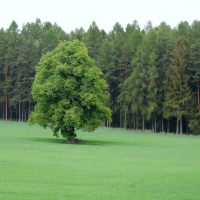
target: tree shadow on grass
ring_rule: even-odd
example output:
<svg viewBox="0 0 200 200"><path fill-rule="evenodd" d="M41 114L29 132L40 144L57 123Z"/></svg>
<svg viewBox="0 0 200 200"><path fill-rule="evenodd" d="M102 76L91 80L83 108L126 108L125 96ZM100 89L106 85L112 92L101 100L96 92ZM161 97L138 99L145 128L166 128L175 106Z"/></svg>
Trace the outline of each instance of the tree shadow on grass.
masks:
<svg viewBox="0 0 200 200"><path fill-rule="evenodd" d="M126 141L113 141L97 140L79 140L82 142L72 143L68 142L67 139L57 138L32 138L32 140L39 142L50 143L65 144L82 145L89 145L102 146L113 145L120 146L129 145L131 144L124 142ZM132 145L134 145L133 143Z"/></svg>

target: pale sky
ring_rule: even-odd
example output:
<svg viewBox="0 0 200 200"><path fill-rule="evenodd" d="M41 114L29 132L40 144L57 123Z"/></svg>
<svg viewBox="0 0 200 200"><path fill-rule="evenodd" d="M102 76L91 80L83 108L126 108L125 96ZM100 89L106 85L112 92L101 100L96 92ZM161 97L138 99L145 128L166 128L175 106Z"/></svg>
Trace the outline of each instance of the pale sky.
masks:
<svg viewBox="0 0 200 200"><path fill-rule="evenodd" d="M92 22L94 20L100 29L104 29L107 33L112 30L115 23L118 22L126 29L127 24L137 20L142 30L150 19L154 27L157 26L163 21L164 21L173 28L177 26L180 21L186 21L190 24L195 20L200 20L200 0L120 0L79 0L15 0L1 0L0 23L0 28L7 29L14 19L18 25L19 29L21 29L23 24L34 22L39 17L42 23L48 21L52 23L56 22L65 32L70 33L71 30L82 27L87 31Z"/></svg>

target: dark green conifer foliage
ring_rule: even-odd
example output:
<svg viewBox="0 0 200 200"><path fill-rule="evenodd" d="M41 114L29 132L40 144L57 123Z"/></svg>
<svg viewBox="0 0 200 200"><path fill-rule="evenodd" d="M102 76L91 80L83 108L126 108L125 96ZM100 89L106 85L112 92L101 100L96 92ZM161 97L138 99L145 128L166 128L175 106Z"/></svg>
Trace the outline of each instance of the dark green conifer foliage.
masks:
<svg viewBox="0 0 200 200"><path fill-rule="evenodd" d="M114 54L113 58L114 64L115 68L114 66L113 76L117 77L116 81L115 82L115 91L117 96L121 93L121 89L120 84L124 81L125 77L124 75L126 66L123 59L125 40L121 32L118 32L116 37L114 41ZM122 107L123 102L120 101L119 106L118 104L117 109L119 109L120 127L122 127L122 115L123 105Z"/></svg>
<svg viewBox="0 0 200 200"><path fill-rule="evenodd" d="M183 21L185 22L181 21L178 26L177 35L179 35L177 36L182 35L186 38L188 37L189 31L188 31L190 27L187 21Z"/></svg>
<svg viewBox="0 0 200 200"><path fill-rule="evenodd" d="M9 48L9 40L8 35L2 28L1 32L0 45L0 63L2 74L1 76L3 80L2 80L1 84L2 94L1 99L0 97L1 102L5 103L5 108L4 106L5 112L5 117L4 115L6 122L8 118L8 109L9 89L10 85L9 72L8 62L9 54L8 50Z"/></svg>
<svg viewBox="0 0 200 200"><path fill-rule="evenodd" d="M165 75L170 63L169 53L172 50L170 45L173 43L173 36L172 31L169 25L168 25L164 22L163 22L157 27L158 39L158 43L157 50L158 54L157 63L157 69L159 77L157 81L158 93L157 104L158 106L154 115L160 118L161 119L160 124L161 122L161 131L164 132L164 122L163 117L165 109L163 109L163 103L165 99L165 85L164 83L165 79ZM169 119L169 118L170 117L166 118Z"/></svg>
<svg viewBox="0 0 200 200"><path fill-rule="evenodd" d="M123 35L124 35L124 30L120 23L118 22L117 21L113 27L113 29L109 34L113 41L114 41L116 37L117 37L119 33Z"/></svg>
<svg viewBox="0 0 200 200"><path fill-rule="evenodd" d="M188 114L188 110L187 109L186 104L191 98L191 91L189 86L188 83L190 79L190 74L188 74L188 50L185 45L185 41L184 36L180 35L176 41L176 43L175 48L172 54L173 58L171 59L171 63L168 70L167 71L167 75L166 73L167 78L165 82L166 88L166 99L165 104L164 102L166 108L171 110L171 114L177 118L177 129L176 134L178 134L179 132L179 122L180 120L180 134L182 134L182 116Z"/></svg>
<svg viewBox="0 0 200 200"><path fill-rule="evenodd" d="M113 75L114 70L113 53L113 44L106 39L102 44L99 50L99 54L97 58L97 65L101 70L103 73L103 77L105 81L106 79L107 84L109 85L108 90L109 95L110 93L110 100L107 106L109 106L111 109L114 116L115 113L114 106L116 102L113 91L114 88L112 87L116 77L114 76ZM109 126L109 124L106 125Z"/></svg>
<svg viewBox="0 0 200 200"><path fill-rule="evenodd" d="M74 32L75 36L75 39L79 39L77 40L82 41L83 37L84 39L85 30L81 27L80 29L76 28Z"/></svg>
<svg viewBox="0 0 200 200"><path fill-rule="evenodd" d="M193 45L194 44L196 40L200 38L200 21L194 20L190 28L189 29L188 38L190 45Z"/></svg>
<svg viewBox="0 0 200 200"><path fill-rule="evenodd" d="M158 37L156 31L152 29L151 29L146 36L142 42L142 44L138 47L137 52L135 57L132 61L133 71L131 75L128 79L124 84L127 88L126 91L127 89L128 98L132 100L132 110L139 115L142 115L143 120L143 124L142 129L145 130L145 117L149 117L147 119L151 117L151 113L154 111L157 106L156 104L157 86L157 82L156 80L158 77L156 66L157 52L156 54L157 41Z"/></svg>
<svg viewBox="0 0 200 200"><path fill-rule="evenodd" d="M96 23L93 21L89 28L87 32L87 38L86 45L88 49L88 53L91 58L94 59L95 59L97 54L98 54L98 49L96 45L101 34L99 29Z"/></svg>
<svg viewBox="0 0 200 200"><path fill-rule="evenodd" d="M128 46L131 52L133 52L133 56L136 52L138 47L142 41L143 37L143 35L140 31L140 29L139 31L138 29L134 31L129 37L127 43L128 41Z"/></svg>
<svg viewBox="0 0 200 200"><path fill-rule="evenodd" d="M198 38L193 45L191 47L191 51L190 55L191 59L191 68L193 76L192 77L196 87L195 88L193 94L195 94L196 97L194 98L197 102L195 107L198 109L195 111L194 111L192 119L190 121L190 129L196 131L194 132L199 132L200 130L200 90L199 92L200 88L200 41Z"/></svg>
<svg viewBox="0 0 200 200"><path fill-rule="evenodd" d="M42 24L40 19L38 18L37 18L35 23L31 23L30 26L30 30L31 36L32 36L34 40L38 40L43 37Z"/></svg>
<svg viewBox="0 0 200 200"><path fill-rule="evenodd" d="M46 33L43 39L42 38L43 49L43 53L45 53L51 51L56 48L56 47L58 44L59 39L55 32L51 27Z"/></svg>
<svg viewBox="0 0 200 200"><path fill-rule="evenodd" d="M52 27L52 26L51 22L45 22L42 28L42 29L44 32L48 32Z"/></svg>

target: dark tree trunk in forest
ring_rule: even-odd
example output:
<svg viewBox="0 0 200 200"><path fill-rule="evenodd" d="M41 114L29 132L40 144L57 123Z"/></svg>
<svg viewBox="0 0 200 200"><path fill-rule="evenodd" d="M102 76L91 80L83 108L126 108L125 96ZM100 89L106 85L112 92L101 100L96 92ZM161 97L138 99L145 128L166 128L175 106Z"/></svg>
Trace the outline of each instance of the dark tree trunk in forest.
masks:
<svg viewBox="0 0 200 200"><path fill-rule="evenodd" d="M138 116L136 114L136 130L138 130Z"/></svg>
<svg viewBox="0 0 200 200"><path fill-rule="evenodd" d="M143 114L143 124L142 131L145 131L145 125L144 122L145 124L144 116Z"/></svg>
<svg viewBox="0 0 200 200"><path fill-rule="evenodd" d="M199 87L198 78L198 74L197 75L197 82L198 96L198 103L199 115L200 113L200 97L199 94L200 96L199 91ZM200 124L200 115L199 117L199 126ZM197 72L198 72L198 68L197 67Z"/></svg>
<svg viewBox="0 0 200 200"><path fill-rule="evenodd" d="M19 123L21 118L21 113L20 112L21 110L20 105L20 101L19 104Z"/></svg>
<svg viewBox="0 0 200 200"><path fill-rule="evenodd" d="M177 117L177 123L176 134L179 134L179 121Z"/></svg>
<svg viewBox="0 0 200 200"><path fill-rule="evenodd" d="M155 134L157 131L157 127L156 120L156 116L155 118Z"/></svg>
<svg viewBox="0 0 200 200"><path fill-rule="evenodd" d="M7 93L6 96L6 122L8 118L8 111L7 98Z"/></svg>
<svg viewBox="0 0 200 200"><path fill-rule="evenodd" d="M187 128L186 126L187 130L187 134L189 134L188 127L188 118L187 116L187 120L186 124L187 122Z"/></svg>
<svg viewBox="0 0 200 200"><path fill-rule="evenodd" d="M22 122L24 122L24 103L23 101L22 112Z"/></svg>
<svg viewBox="0 0 200 200"><path fill-rule="evenodd" d="M6 111L6 122L8 118L8 101L7 88L6 90L6 95L5 93L6 97L6 109L5 107ZM7 69L6 71L6 88L7 86ZM5 67L5 66L4 65L4 67Z"/></svg>
<svg viewBox="0 0 200 200"><path fill-rule="evenodd" d="M125 107L125 115L124 128L126 129L127 128L126 121L126 104Z"/></svg>
<svg viewBox="0 0 200 200"><path fill-rule="evenodd" d="M10 112L9 99L9 89L8 91L8 102L7 100L8 104L7 105L8 109L7 107L8 112L7 117L9 120L10 116Z"/></svg>
<svg viewBox="0 0 200 200"><path fill-rule="evenodd" d="M12 107L10 105L10 121L12 121Z"/></svg>
<svg viewBox="0 0 200 200"><path fill-rule="evenodd" d="M24 121L26 122L27 121L26 112L26 107L25 110L25 114Z"/></svg>
<svg viewBox="0 0 200 200"><path fill-rule="evenodd" d="M9 102L10 104L9 99L9 92L10 92L8 88L8 102L7 100L8 104L7 106L8 108L7 107L8 113L8 119L10 116L10 111L9 113L10 109Z"/></svg>
<svg viewBox="0 0 200 200"><path fill-rule="evenodd" d="M120 111L120 128L122 128L122 117L121 108ZM120 101L120 105L121 107L121 103Z"/></svg>
<svg viewBox="0 0 200 200"><path fill-rule="evenodd" d="M152 132L154 132L154 127L153 118L152 121Z"/></svg>
<svg viewBox="0 0 200 200"><path fill-rule="evenodd" d="M30 99L29 102L29 110L28 117L30 117Z"/></svg>
<svg viewBox="0 0 200 200"><path fill-rule="evenodd" d="M169 133L169 118L168 121L167 133Z"/></svg>
<svg viewBox="0 0 200 200"><path fill-rule="evenodd" d="M162 133L164 133L164 126L163 115L162 118Z"/></svg>
<svg viewBox="0 0 200 200"><path fill-rule="evenodd" d="M133 112L133 129L137 130L136 129L135 116L135 115Z"/></svg>
<svg viewBox="0 0 200 200"><path fill-rule="evenodd" d="M181 115L180 122L180 135L182 135L183 134L182 129L182 117Z"/></svg>
<svg viewBox="0 0 200 200"><path fill-rule="evenodd" d="M5 118L5 112L4 101L3 104L3 121Z"/></svg>
<svg viewBox="0 0 200 200"><path fill-rule="evenodd" d="M17 120L17 103L16 105L16 122Z"/></svg>

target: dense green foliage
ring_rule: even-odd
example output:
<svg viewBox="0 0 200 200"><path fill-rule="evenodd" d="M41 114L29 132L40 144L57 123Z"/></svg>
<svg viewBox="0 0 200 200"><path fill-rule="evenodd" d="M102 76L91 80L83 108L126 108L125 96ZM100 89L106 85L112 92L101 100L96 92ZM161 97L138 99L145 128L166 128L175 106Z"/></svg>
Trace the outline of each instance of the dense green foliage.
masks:
<svg viewBox="0 0 200 200"><path fill-rule="evenodd" d="M13 199L17 200L26 199L95 199L132 199L199 199L200 193L199 189L200 175L200 161L199 157L200 151L200 137L180 136L169 134L158 134L154 133L124 130L106 129L98 129L92 134L88 132L84 133L78 130L77 135L85 141L85 145L74 145L66 144L64 139L60 139L52 138L52 134L50 129L45 130L36 125L30 128L26 123L19 123L0 121L0 132L1 136L0 143L0 186L0 199Z"/></svg>
<svg viewBox="0 0 200 200"><path fill-rule="evenodd" d="M62 42L52 51L42 56L38 66L36 66L36 71L35 80L32 87L32 92L34 101L37 102L33 112L32 112L28 121L31 124L36 123L46 128L48 125L53 130L54 136L58 136L58 131L60 130L63 137L71 139L76 137L75 129L80 129L88 131L92 131L102 125L103 120L110 120L111 114L110 109L106 105L109 99L109 96L106 90L108 86L103 78L101 78L102 74L99 68L96 67L94 61L88 56L88 52L86 46L78 40L74 40L74 42Z"/></svg>
<svg viewBox="0 0 200 200"><path fill-rule="evenodd" d="M150 21L146 25L144 30L141 30L136 20L124 28L117 22L109 33L99 29L94 21L86 32L83 28L77 28L69 33L65 33L57 24L52 24L49 22L42 23L39 18L35 22L25 24L20 32L17 25L14 21L7 30L0 29L0 117L6 120L14 118L19 121L26 121L29 117L36 103L31 94L31 87L35 78L35 67L43 55L55 49L60 41L73 41L77 39L85 44L88 49L88 55L96 61L96 65L103 73L103 77L109 86L107 92L111 95L107 105L112 111L112 124L105 120L102 125L110 127L120 127L146 130L150 129L156 132L194 133L200 133L200 95L199 90L200 72L199 61L200 51L200 22L195 20L190 26L187 22L180 22L177 27L173 28L163 22L157 27L153 27Z"/></svg>

